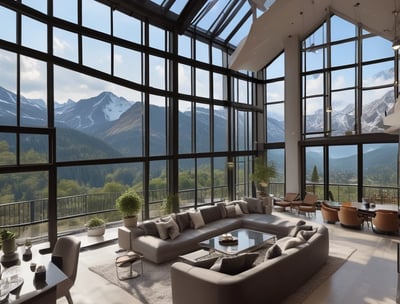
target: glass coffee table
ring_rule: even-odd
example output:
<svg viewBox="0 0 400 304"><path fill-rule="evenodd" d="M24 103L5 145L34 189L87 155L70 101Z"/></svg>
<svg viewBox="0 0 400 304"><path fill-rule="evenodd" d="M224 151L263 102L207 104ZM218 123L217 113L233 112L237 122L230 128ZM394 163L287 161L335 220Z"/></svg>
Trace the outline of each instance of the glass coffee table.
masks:
<svg viewBox="0 0 400 304"><path fill-rule="evenodd" d="M209 239L199 243L201 247L209 249L210 251L214 251L222 253L226 255L236 255L241 253L255 250L260 248L269 243L271 244L275 243L276 239L276 235L271 234L253 230L241 228L230 232L227 234L220 235ZM220 241L228 235L232 236L233 240L237 240L237 242L233 241L231 244L222 242Z"/></svg>

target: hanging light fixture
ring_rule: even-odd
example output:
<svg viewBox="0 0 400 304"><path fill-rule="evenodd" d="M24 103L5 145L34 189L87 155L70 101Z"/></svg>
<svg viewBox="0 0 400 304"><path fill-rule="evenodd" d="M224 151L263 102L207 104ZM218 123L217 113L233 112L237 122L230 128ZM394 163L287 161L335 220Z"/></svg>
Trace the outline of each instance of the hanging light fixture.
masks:
<svg viewBox="0 0 400 304"><path fill-rule="evenodd" d="M396 9L394 12L393 10L394 18L394 38L392 46L393 50L397 51L400 47L400 39L398 39L397 34L397 17L399 12Z"/></svg>

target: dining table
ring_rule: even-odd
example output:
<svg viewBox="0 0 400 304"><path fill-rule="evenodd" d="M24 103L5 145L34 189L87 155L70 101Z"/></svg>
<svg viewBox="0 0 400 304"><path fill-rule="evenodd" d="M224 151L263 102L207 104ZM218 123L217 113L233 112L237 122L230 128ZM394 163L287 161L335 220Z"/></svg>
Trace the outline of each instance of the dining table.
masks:
<svg viewBox="0 0 400 304"><path fill-rule="evenodd" d="M38 296L45 293L48 298L54 299L54 303L56 303L56 286L67 279L67 275L51 260L51 254L43 255L36 253L30 260L23 259L23 248L17 248L17 252L18 258L13 265L1 266L0 289L0 304L7 303L13 304L22 303L29 303L28 299L32 296Z"/></svg>

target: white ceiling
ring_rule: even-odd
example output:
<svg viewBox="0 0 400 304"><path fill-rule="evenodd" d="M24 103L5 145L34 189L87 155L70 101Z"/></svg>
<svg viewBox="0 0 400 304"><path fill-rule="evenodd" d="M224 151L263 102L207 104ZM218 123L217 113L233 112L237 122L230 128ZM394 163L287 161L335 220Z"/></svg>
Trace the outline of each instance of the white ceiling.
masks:
<svg viewBox="0 0 400 304"><path fill-rule="evenodd" d="M277 0L269 9L254 22L247 37L241 42L235 51L230 57L230 68L234 70L244 70L257 71L261 69L278 55L284 48L284 41L290 37L295 38L296 36L300 40L304 39L322 23L330 11L343 18L354 23L361 23L368 31L393 41L394 35L394 16L393 12L400 10L400 0ZM399 25L397 28L398 35L400 31ZM397 20L400 21L400 13Z"/></svg>

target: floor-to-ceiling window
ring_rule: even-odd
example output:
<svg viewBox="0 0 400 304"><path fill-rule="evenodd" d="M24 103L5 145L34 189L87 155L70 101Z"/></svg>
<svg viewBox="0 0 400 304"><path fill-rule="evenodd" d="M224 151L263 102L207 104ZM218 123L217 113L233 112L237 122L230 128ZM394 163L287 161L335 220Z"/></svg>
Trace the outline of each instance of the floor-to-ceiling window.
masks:
<svg viewBox="0 0 400 304"><path fill-rule="evenodd" d="M254 153L254 128L256 103L254 73L228 71L226 58L232 50L223 45L195 35L190 31L181 35L155 25L135 14L127 14L94 0L14 1L0 4L1 23L6 24L0 31L0 69L5 72L0 77L0 140L1 152L0 176L3 180L1 201L2 215L0 226L21 226L19 236L31 237L39 235L30 227L40 223L40 235L46 235L48 226L52 233L83 227L88 217L98 213L109 222L120 220L114 209L115 198L126 189L134 189L144 197L145 203L140 218L160 216L159 208L169 193L178 192L182 207L191 207L227 199L230 192L241 197L250 193L249 164ZM220 29L228 41L235 41L244 35L238 24L234 33ZM20 202L30 208L29 218L9 216L17 211ZM248 30L249 21L242 26ZM247 3L242 10L250 10Z"/></svg>

